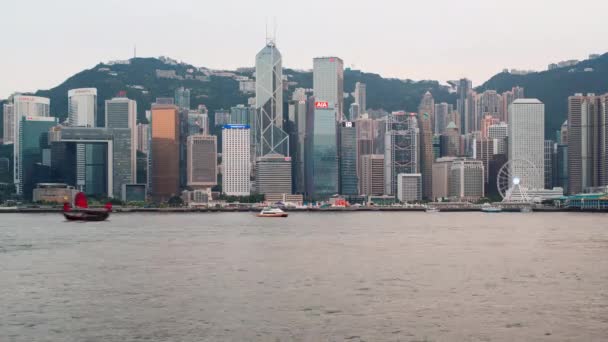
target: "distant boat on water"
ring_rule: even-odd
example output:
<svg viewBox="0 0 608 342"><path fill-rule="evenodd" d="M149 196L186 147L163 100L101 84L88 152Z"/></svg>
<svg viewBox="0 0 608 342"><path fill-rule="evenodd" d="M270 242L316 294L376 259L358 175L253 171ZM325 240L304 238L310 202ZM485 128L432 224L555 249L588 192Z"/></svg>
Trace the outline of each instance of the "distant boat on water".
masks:
<svg viewBox="0 0 608 342"><path fill-rule="evenodd" d="M74 208L71 207L69 203L64 203L63 214L66 219L70 221L102 221L106 220L109 216L112 209L112 204L108 202L104 208L96 209L88 208L88 201L85 194L79 191L75 197L74 204Z"/></svg>
<svg viewBox="0 0 608 342"><path fill-rule="evenodd" d="M482 205L481 210L482 212L489 213L498 213L502 212L502 208L495 206L489 205L491 204L485 203L487 204Z"/></svg>

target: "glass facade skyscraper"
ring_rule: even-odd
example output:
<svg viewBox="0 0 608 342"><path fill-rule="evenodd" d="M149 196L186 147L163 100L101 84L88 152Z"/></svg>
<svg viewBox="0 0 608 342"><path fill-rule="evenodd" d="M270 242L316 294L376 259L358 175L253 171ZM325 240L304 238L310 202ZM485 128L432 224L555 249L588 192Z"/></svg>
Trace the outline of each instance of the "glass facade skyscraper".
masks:
<svg viewBox="0 0 608 342"><path fill-rule="evenodd" d="M340 194L345 195L358 195L357 160L357 138L355 122L345 121L339 124L339 164L340 186Z"/></svg>
<svg viewBox="0 0 608 342"><path fill-rule="evenodd" d="M20 145L22 138L20 134L21 125L20 124L23 117L29 118L38 117L49 117L50 113L50 99L42 97L21 95L15 95L13 99L14 118L13 155L14 160L13 165L14 170L13 175L17 194L22 194L21 177L20 179L22 164L20 150Z"/></svg>
<svg viewBox="0 0 608 342"><path fill-rule="evenodd" d="M336 128L336 110L332 103L322 102L316 102L314 111L310 147L307 183L309 195L312 200L326 200L333 195L339 193L339 169L337 143Z"/></svg>
<svg viewBox="0 0 608 342"><path fill-rule="evenodd" d="M419 130L415 114L408 114L404 112L393 112L388 118L386 122L385 145L384 161L385 165L384 169L385 173L385 195L397 195L397 175L401 173L419 173L420 169L419 154Z"/></svg>
<svg viewBox="0 0 608 342"><path fill-rule="evenodd" d="M14 176L20 181L15 185L19 188L25 199L32 199L32 191L35 186L34 170L37 164L42 163L42 159L43 149L48 149L48 135L49 129L57 124L57 119L52 117L23 116L19 125L19 133L20 141L18 154L21 164L19 168L19 174Z"/></svg>

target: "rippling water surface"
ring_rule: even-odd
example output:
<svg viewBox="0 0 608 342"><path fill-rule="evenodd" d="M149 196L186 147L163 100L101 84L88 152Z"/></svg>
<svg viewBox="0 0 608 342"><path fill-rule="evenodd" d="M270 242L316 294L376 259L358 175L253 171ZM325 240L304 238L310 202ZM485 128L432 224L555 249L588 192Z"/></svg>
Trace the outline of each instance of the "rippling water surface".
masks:
<svg viewBox="0 0 608 342"><path fill-rule="evenodd" d="M0 341L385 341L608 341L608 216L599 214L367 213L292 213L288 219L265 219L243 214L114 214L107 223L71 223L54 214L0 214Z"/></svg>

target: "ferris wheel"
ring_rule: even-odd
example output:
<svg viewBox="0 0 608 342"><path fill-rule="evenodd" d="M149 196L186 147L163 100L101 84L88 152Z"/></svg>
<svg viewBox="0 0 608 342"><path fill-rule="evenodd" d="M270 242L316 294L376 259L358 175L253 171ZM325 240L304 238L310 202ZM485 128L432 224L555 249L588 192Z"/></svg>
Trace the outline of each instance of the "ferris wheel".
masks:
<svg viewBox="0 0 608 342"><path fill-rule="evenodd" d="M531 200L528 194L528 190L534 188L533 181L537 178L538 170L536 166L530 161L523 159L513 159L506 162L500 169L497 176L497 188L504 201L502 202L530 202Z"/></svg>

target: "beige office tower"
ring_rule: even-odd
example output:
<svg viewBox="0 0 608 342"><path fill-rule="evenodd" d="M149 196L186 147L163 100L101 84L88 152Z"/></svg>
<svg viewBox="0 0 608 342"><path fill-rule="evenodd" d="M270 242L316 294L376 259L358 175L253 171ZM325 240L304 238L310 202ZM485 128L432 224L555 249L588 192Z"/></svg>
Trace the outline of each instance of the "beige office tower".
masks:
<svg viewBox="0 0 608 342"><path fill-rule="evenodd" d="M466 159L457 159L451 163L449 179L449 197L459 201L475 201L484 196L484 169L483 164L480 160Z"/></svg>
<svg viewBox="0 0 608 342"><path fill-rule="evenodd" d="M427 91L423 97L419 106L419 114L418 116L420 132L420 168L422 176L422 194L423 198L430 199L432 196L432 165L434 160L433 149L433 133L434 101L431 93Z"/></svg>
<svg viewBox="0 0 608 342"><path fill-rule="evenodd" d="M361 155L361 179L360 177L361 191L361 195L382 195L384 192L384 155L376 154Z"/></svg>
<svg viewBox="0 0 608 342"><path fill-rule="evenodd" d="M444 199L448 198L449 194L449 177L451 170L452 162L458 158L452 157L443 157L437 159L433 164L433 181L432 185L433 189L432 194L432 198L435 202L439 199Z"/></svg>
<svg viewBox="0 0 608 342"><path fill-rule="evenodd" d="M196 134L187 137L187 186L196 189L210 188L217 185L217 137L212 135Z"/></svg>

